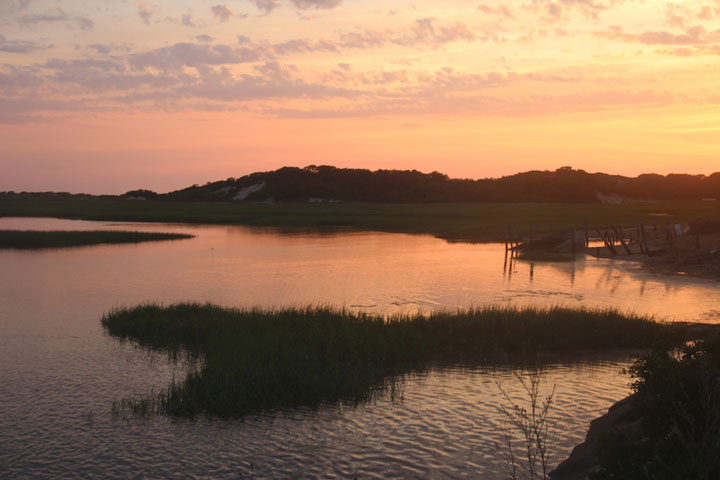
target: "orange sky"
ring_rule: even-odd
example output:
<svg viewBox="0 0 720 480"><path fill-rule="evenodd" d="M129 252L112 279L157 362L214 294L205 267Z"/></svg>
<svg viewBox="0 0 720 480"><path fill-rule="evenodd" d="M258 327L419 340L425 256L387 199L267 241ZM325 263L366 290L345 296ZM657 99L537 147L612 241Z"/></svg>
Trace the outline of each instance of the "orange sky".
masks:
<svg viewBox="0 0 720 480"><path fill-rule="evenodd" d="M432 1L393 2L342 0L145 1L89 2L82 0L1 0L0 17L0 190L59 190L94 193L120 193L137 187L163 191L287 165L327 164L350 167L437 170L455 177L483 177L564 166L629 175L647 172L711 173L719 169L720 143L720 0L673 1L608 0Z"/></svg>

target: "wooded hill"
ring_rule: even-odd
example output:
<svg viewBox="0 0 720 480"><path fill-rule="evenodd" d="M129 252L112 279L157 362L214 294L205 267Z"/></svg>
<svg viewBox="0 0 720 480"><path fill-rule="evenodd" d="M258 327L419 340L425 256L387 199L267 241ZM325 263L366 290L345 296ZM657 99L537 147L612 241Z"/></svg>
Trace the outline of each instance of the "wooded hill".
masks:
<svg viewBox="0 0 720 480"><path fill-rule="evenodd" d="M147 190L130 191L119 197L129 199L222 202L335 202L413 203L487 202L506 203L524 202L617 203L628 201L698 200L720 198L720 171L709 176L701 175L673 174L667 175L648 174L632 177L587 172L566 167L551 171L531 171L494 179L451 179L447 175L436 172L427 174L414 170L384 170L348 169L329 166L309 166L304 168L287 167L190 187L165 194L160 194ZM0 199L90 199L99 197L61 193L28 193L0 192ZM99 198L118 198L110 196L103 196Z"/></svg>
<svg viewBox="0 0 720 480"><path fill-rule="evenodd" d="M287 167L269 172L263 172L187 188L163 195L166 199L205 201L304 202L311 201L349 201L382 203L463 202L620 202L630 200L698 200L706 198L720 198L720 171L709 176L678 174L667 175L645 174L634 178L600 173L591 173L566 167L551 171L532 171L494 179L451 179L447 175L436 172L427 174L416 171L388 170L345 169L328 166L310 166L303 168ZM145 192L129 192L125 195L144 196Z"/></svg>

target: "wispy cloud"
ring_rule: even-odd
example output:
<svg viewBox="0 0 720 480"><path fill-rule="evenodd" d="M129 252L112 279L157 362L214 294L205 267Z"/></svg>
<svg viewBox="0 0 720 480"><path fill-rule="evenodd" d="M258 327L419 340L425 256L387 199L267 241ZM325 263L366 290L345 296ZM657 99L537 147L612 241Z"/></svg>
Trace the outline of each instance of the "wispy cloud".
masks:
<svg viewBox="0 0 720 480"><path fill-rule="evenodd" d="M257 7L259 9L268 14L276 8L280 6L279 0L251 0Z"/></svg>
<svg viewBox="0 0 720 480"><path fill-rule="evenodd" d="M303 9L331 9L336 7L341 4L342 0L291 0L291 2L296 8Z"/></svg>
<svg viewBox="0 0 720 480"><path fill-rule="evenodd" d="M418 46L438 47L448 43L460 41L472 42L478 40L488 40L488 38L480 35L465 23L457 22L446 24L441 23L435 18L424 18L414 21L409 27L402 29L368 30L357 30L338 34L337 38L326 39L314 42L293 40L273 47L286 47L291 43L298 46L299 51L338 51L342 49L362 49L379 48L391 44L409 47Z"/></svg>
<svg viewBox="0 0 720 480"><path fill-rule="evenodd" d="M30 0L3 0L0 4L0 15L9 15L24 11L30 4Z"/></svg>
<svg viewBox="0 0 720 480"><path fill-rule="evenodd" d="M8 53L28 53L49 48L49 45L33 41L17 40L9 40L0 33L0 51Z"/></svg>
<svg viewBox="0 0 720 480"><path fill-rule="evenodd" d="M294 7L300 10L319 9L332 9L338 7L342 2L342 0L289 0L289 3ZM281 0L249 0L255 4L257 8L261 10L266 14L268 14L282 5Z"/></svg>
<svg viewBox="0 0 720 480"><path fill-rule="evenodd" d="M44 13L38 13L30 14L22 11L16 18L21 25L36 25L46 23L65 23L74 26L83 30L91 30L94 26L94 22L90 18L83 16L77 16L71 15L58 8L52 11Z"/></svg>
<svg viewBox="0 0 720 480"><path fill-rule="evenodd" d="M447 15L442 17L423 15L401 24L408 12L399 12L388 24L376 27L357 23L305 35L289 33L269 39L250 38L253 28L229 42L226 26L210 25L233 20L241 16L230 9L236 5L207 3L203 11L175 10L168 19L183 34L175 41L163 41L146 48L115 45L111 42L79 45L75 51L87 55L79 58L65 57L0 67L1 97L8 101L20 118L34 118L43 110L60 112L74 100L89 110L140 108L174 110L191 109L226 110L249 109L262 114L296 116L359 116L410 113L476 113L497 115L542 114L558 111L603 109L614 106L655 105L703 97L704 93L684 96L660 80L650 86L633 78L633 70L593 76L584 68L549 66L533 59L533 42L542 41L555 30L559 42L572 41L574 25L546 24L549 17L556 16L559 23L576 14L590 18L585 25L594 25L582 34L600 36L618 52L629 49L626 44L650 45L657 54L681 56L720 55L720 32L697 20L702 15L712 15L699 6L687 10L669 8L660 12L651 27L633 24L634 32L626 26L595 27L595 16L624 2L608 0L521 0L511 3L489 3L470 8L474 16ZM524 37L522 62L514 66L504 58L468 63L468 50L495 51L508 31L515 50ZM331 9L342 4L337 0L249 0L267 14L281 5L298 9ZM16 11L12 18L27 24L47 22L77 22L77 17L57 8L45 14ZM26 54L50 47L42 41L12 40L0 35L0 52ZM133 0L130 12L149 24L156 14L146 2ZM374 64L367 59L390 50L395 56ZM526 29L524 22L531 16L536 22ZM204 28L192 32L179 24ZM277 20L256 16L258 22ZM165 21L161 28L174 28ZM387 18L386 10L376 14ZM401 64L396 58L410 59Z"/></svg>
<svg viewBox="0 0 720 480"><path fill-rule="evenodd" d="M200 43L182 42L169 46L129 55L128 61L135 69L156 68L165 70L180 68L184 66L195 67L207 65L233 65L264 60L271 61L278 57L317 52L340 52L346 49L364 49L379 48L391 43L407 47L424 46L435 48L451 42L462 41L472 42L479 38L468 26L460 22L449 24L442 24L434 18L417 19L408 29L376 31L370 30L342 33L334 38L316 40L302 39L292 39L279 43L258 42L242 35L238 36L238 45L207 45L209 37L200 36L196 38Z"/></svg>
<svg viewBox="0 0 720 480"><path fill-rule="evenodd" d="M107 55L113 52L128 52L132 49L128 45L124 44L119 44L111 43L109 44L91 44L87 45L87 48L96 52L100 54Z"/></svg>
<svg viewBox="0 0 720 480"><path fill-rule="evenodd" d="M219 5L212 6L211 9L212 14L221 22L227 21L230 17L234 15L233 11L225 5Z"/></svg>
<svg viewBox="0 0 720 480"><path fill-rule="evenodd" d="M155 68L163 70L176 70L184 66L197 67L212 65L232 65L258 61L263 58L262 52L253 47L233 47L225 45L209 45L184 42L149 51L131 54L128 58L129 63L135 70L143 70L149 68Z"/></svg>
<svg viewBox="0 0 720 480"><path fill-rule="evenodd" d="M524 10L533 12L537 14L544 15L546 19L553 21L564 20L579 15L587 19L596 21L599 20L600 14L624 3L625 0L532 0L531 2L521 5Z"/></svg>
<svg viewBox="0 0 720 480"><path fill-rule="evenodd" d="M483 4L478 6L478 10L486 14L491 15L495 15L507 18L515 18L510 9L507 5L493 6Z"/></svg>
<svg viewBox="0 0 720 480"><path fill-rule="evenodd" d="M491 71L473 74L464 73L448 67L431 72L396 70L355 71L348 63L340 63L328 73L309 77L292 64L283 64L251 49L218 45L177 44L163 49L101 59L53 60L33 67L8 69L0 74L0 83L13 99L12 107L20 119L35 119L44 112L74 111L78 104L89 110L113 110L140 107L165 110L252 110L265 115L295 117L357 117L394 114L472 113L492 115L513 115L542 114L578 110L598 110L620 106L665 104L677 98L672 93L647 89L638 91L607 90L609 83L571 75ZM555 94L543 93L543 86L595 82L595 92L580 94L560 87ZM34 92L52 90L69 101L57 97L56 102L39 102ZM233 72L228 65L243 65L242 71ZM194 75L184 70L182 65L196 68ZM76 99L79 103L71 105L69 99Z"/></svg>
<svg viewBox="0 0 720 480"><path fill-rule="evenodd" d="M145 24L149 24L152 14L152 9L143 1L137 2L137 11L139 16Z"/></svg>
<svg viewBox="0 0 720 480"><path fill-rule="evenodd" d="M720 42L720 29L711 31L707 31L703 26L699 25L687 27L680 33L676 33L661 30L655 31L647 31L639 33L628 33L620 26L615 26L603 31L596 32L596 35L607 38L627 42L634 42L649 45L694 45L716 43Z"/></svg>
<svg viewBox="0 0 720 480"><path fill-rule="evenodd" d="M720 55L720 45L716 44L711 45L695 45L688 47L677 47L663 48L655 50L654 53L664 55L687 57L694 57L708 55Z"/></svg>
<svg viewBox="0 0 720 480"><path fill-rule="evenodd" d="M183 14L181 18L181 24L185 26L191 27L195 27L196 26L194 22L193 18L191 14Z"/></svg>

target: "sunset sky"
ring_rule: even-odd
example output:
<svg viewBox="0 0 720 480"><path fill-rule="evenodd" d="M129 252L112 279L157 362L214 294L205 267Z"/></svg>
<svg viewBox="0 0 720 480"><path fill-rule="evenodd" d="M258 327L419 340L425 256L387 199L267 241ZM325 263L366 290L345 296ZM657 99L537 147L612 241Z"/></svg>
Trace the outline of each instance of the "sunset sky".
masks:
<svg viewBox="0 0 720 480"><path fill-rule="evenodd" d="M494 177L532 169L555 169L562 166L629 175L647 172L711 173L720 170L720 0L665 1L647 0L406 0L391 1L365 0L147 0L0 0L0 190L46 190L118 194L137 187L164 191L288 165L328 164L343 167L437 170L455 177Z"/></svg>

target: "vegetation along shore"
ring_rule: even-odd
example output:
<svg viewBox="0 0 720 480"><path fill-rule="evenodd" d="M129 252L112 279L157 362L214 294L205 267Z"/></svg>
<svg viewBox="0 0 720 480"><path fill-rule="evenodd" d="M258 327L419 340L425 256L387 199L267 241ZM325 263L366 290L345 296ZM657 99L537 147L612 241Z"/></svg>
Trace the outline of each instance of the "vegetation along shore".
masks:
<svg viewBox="0 0 720 480"><path fill-rule="evenodd" d="M0 230L0 249L19 249L24 250L61 248L105 244L137 243L141 242L175 240L192 238L193 235L174 233L123 231L64 231Z"/></svg>
<svg viewBox="0 0 720 480"><path fill-rule="evenodd" d="M720 335L717 327L703 332L704 339L681 345L675 349L655 348L637 360L628 372L633 380L634 394L612 406L607 414L592 422L585 442L574 449L570 457L551 474L552 480L606 480L624 478L641 480L662 479L710 480L720 478Z"/></svg>
<svg viewBox="0 0 720 480"><path fill-rule="evenodd" d="M426 234L450 240L477 242L504 241L507 237L507 226L513 225L518 236L550 233L573 226L581 228L587 223L591 229L602 228L614 224L618 226L655 225L674 223L688 223L698 219L720 217L720 211L715 204L703 202L688 202L636 203L619 205L598 203L582 204L549 203L517 204L494 203L430 204L312 203L227 203L109 200L6 200L0 200L0 216L13 217L51 217L103 221L127 221L229 224L297 229L345 229Z"/></svg>

